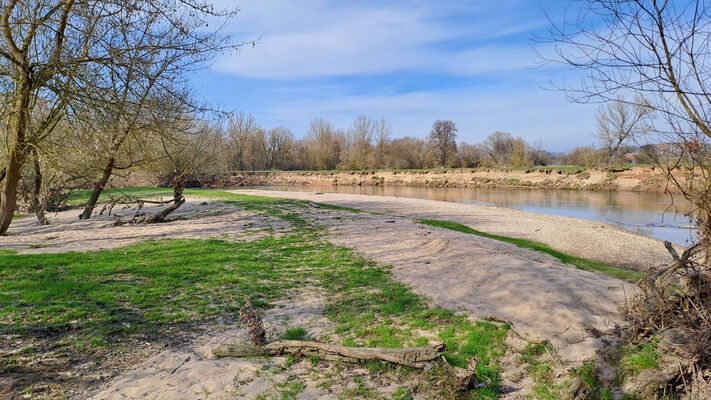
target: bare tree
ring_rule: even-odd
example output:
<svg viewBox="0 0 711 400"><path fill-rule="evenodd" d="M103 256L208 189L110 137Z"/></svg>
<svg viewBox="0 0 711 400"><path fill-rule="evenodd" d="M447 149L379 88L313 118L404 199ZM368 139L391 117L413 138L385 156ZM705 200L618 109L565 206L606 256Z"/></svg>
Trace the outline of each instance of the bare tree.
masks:
<svg viewBox="0 0 711 400"><path fill-rule="evenodd" d="M427 168L432 166L435 162L428 145L424 140L411 137L404 137L392 140L390 147L390 164L391 168L406 169Z"/></svg>
<svg viewBox="0 0 711 400"><path fill-rule="evenodd" d="M480 163L481 157L481 151L479 146L473 145L466 143L460 143L457 149L458 150L457 155L459 159L460 166L465 168L478 167Z"/></svg>
<svg viewBox="0 0 711 400"><path fill-rule="evenodd" d="M319 170L328 170L335 169L339 163L341 158L341 151L344 146L345 138L342 132L337 131L332 124L321 118L314 118L311 122L309 131L304 141L306 153L306 167L310 169Z"/></svg>
<svg viewBox="0 0 711 400"><path fill-rule="evenodd" d="M372 143L376 128L376 123L365 115L360 115L355 119L352 127L348 132L347 164L345 168L365 170L369 167L372 150Z"/></svg>
<svg viewBox="0 0 711 400"><path fill-rule="evenodd" d="M437 157L441 167L446 167L449 161L456 152L456 136L457 129L453 121L449 120L437 120L433 125L430 134L428 138L430 143L435 147L437 153Z"/></svg>
<svg viewBox="0 0 711 400"><path fill-rule="evenodd" d="M185 69L211 58L216 52L229 46L229 37L213 30L205 29L208 19L227 17L233 12L216 12L211 5L195 0L145 0L140 2L117 0L54 0L14 0L0 2L0 82L12 111L8 116L9 138L2 162L6 171L0 194L0 234L4 234L10 225L17 200L17 188L21 173L32 145L39 143L64 115L71 117L71 105L100 101L101 87L95 87L86 78L108 66L117 66L115 60L133 49L167 45L173 53L190 54L177 63ZM44 118L32 131L28 131L30 117L38 99L43 99L49 106L49 111ZM174 34L175 40L168 43L149 40L138 43L136 39L144 35L158 39L169 34ZM152 20L158 21L151 32L144 32L145 25ZM123 41L121 32L134 33L128 42Z"/></svg>
<svg viewBox="0 0 711 400"><path fill-rule="evenodd" d="M669 250L675 261L668 269L657 274L657 278L640 282L641 293L637 307L633 306L629 313L633 328L630 336L635 338L652 336L662 328L673 328L684 334L688 342L676 348L684 355L684 371L700 371L692 378L703 379L711 368L711 343L709 318L711 308L711 205L711 75L711 0L587 0L579 2L582 8L562 24L552 28L551 38L557 49L556 60L573 66L585 74L581 86L562 87L573 101L616 101L618 95L633 95L630 105L650 109L663 120L650 126L650 134L660 142L673 143L678 146L680 155L676 163L669 164L667 159L657 161L671 182L694 207L693 214L698 230L697 239L681 256L669 245ZM672 172L685 172L682 177ZM707 393L696 398L709 398ZM690 378L682 376L685 383Z"/></svg>
<svg viewBox="0 0 711 400"><path fill-rule="evenodd" d="M620 148L624 145L630 143L648 131L649 127L648 123L651 111L650 106L645 106L646 102L642 99L638 99L632 104L627 103L621 95L616 100L606 105L601 106L597 114L598 132L597 136L607 153L607 164L612 165L617 159Z"/></svg>
<svg viewBox="0 0 711 400"><path fill-rule="evenodd" d="M254 117L243 112L239 112L230 116L228 121L227 138L230 150L228 154L228 169L241 171L245 170L246 166L244 158L249 138L254 135L259 128L255 121Z"/></svg>
<svg viewBox="0 0 711 400"><path fill-rule="evenodd" d="M508 163L508 159L513 150L515 140L511 134L497 131L489 135L485 140L483 144L483 147L488 156L493 160L495 164L500 165Z"/></svg>
<svg viewBox="0 0 711 400"><path fill-rule="evenodd" d="M390 137L392 133L392 128L388 122L384 119L382 119L376 124L375 131L375 168L384 168L386 165L387 150L390 143Z"/></svg>
<svg viewBox="0 0 711 400"><path fill-rule="evenodd" d="M294 140L294 134L284 126L270 129L267 133L267 158L268 156L267 169L271 170L271 169L275 168L280 170L284 170L288 168L291 153Z"/></svg>

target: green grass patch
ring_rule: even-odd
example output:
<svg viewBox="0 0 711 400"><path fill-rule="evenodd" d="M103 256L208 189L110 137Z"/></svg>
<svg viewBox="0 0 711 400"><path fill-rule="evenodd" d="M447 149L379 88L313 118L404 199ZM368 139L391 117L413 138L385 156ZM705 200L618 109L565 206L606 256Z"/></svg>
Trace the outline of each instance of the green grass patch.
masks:
<svg viewBox="0 0 711 400"><path fill-rule="evenodd" d="M296 327L294 328L290 328L285 331L284 335L282 335L282 339L287 340L308 340L308 333L304 328L300 327Z"/></svg>
<svg viewBox="0 0 711 400"><path fill-rule="evenodd" d="M467 316L429 305L424 299L416 295L406 285L392 281L389 268L379 267L364 260L370 268L349 268L339 271L324 271L323 285L334 295L325 310L327 316L339 324L335 331L347 346L389 347L422 346L431 342L420 334L429 331L446 344L448 350L445 356L450 364L464 368L468 367L468 360L475 358L479 361L476 368L477 378L486 386L474 390L479 398L498 398L500 365L499 360L506 350L505 341L508 331L508 325L493 321L479 321L472 323Z"/></svg>
<svg viewBox="0 0 711 400"><path fill-rule="evenodd" d="M563 263L572 265L579 269L589 271L603 273L630 282L635 282L644 277L645 274L613 266L609 264L577 257L571 256L556 250L545 244L529 240L491 234L479 231L457 222L443 220L425 219L419 219L415 222L427 225L475 235L513 244L519 247L526 248L546 253L558 259Z"/></svg>
<svg viewBox="0 0 711 400"><path fill-rule="evenodd" d="M659 357L657 348L658 346L658 341L650 341L650 342L636 346L623 347L622 352L622 356L619 363L619 374L621 378L640 375L638 374L644 370L656 368L659 365L657 361Z"/></svg>
<svg viewBox="0 0 711 400"><path fill-rule="evenodd" d="M20 255L5 255L0 261L0 332L32 335L71 332L85 339L98 336L106 338L127 333L150 333L167 324L210 321L220 315L235 315L237 305L230 301L230 296L249 295L260 306L282 297L286 291L308 280L301 271L329 266L331 251L325 250L320 242L309 244L307 239L293 235L242 243L233 243L217 240L175 240L143 243L114 250L79 253Z"/></svg>
<svg viewBox="0 0 711 400"><path fill-rule="evenodd" d="M172 198L173 192L171 188L151 187L128 187L130 188L112 189L104 189L98 199L98 203L106 203L112 198L124 198L128 201L136 201L137 199L158 197L162 196L168 198ZM94 190L78 190L73 192L69 195L68 204L74 206L80 206L86 203L89 199L93 191Z"/></svg>
<svg viewBox="0 0 711 400"><path fill-rule="evenodd" d="M186 190L186 194L211 198L291 222L291 230L249 242L233 242L221 240L177 240L151 241L111 250L31 255L7 254L0 258L0 332L30 339L43 338L62 351L92 354L123 346L129 349L133 340L158 341L175 336L175 332L187 331L223 319L235 322L240 304L234 301L248 295L257 307L267 307L299 290L317 290L326 296L325 314L336 323L336 332L343 344L394 347L427 345L435 341L444 341L449 349L445 355L450 364L466 367L470 359L477 358L476 376L485 385L465 394L432 395L441 398L498 399L500 366L499 360L506 350L507 325L494 321L471 322L467 316L432 306L404 285L393 280L388 266L381 266L359 256L350 249L336 246L323 240L320 227L304 219L301 214L308 202L245 195L218 191ZM427 391L446 390L438 367L427 373L396 366L367 365L378 373L417 374L432 382ZM357 381L352 396L376 396L375 389ZM301 389L297 385L275 388L284 398L295 396ZM305 339L306 330L294 327L286 331L285 338Z"/></svg>

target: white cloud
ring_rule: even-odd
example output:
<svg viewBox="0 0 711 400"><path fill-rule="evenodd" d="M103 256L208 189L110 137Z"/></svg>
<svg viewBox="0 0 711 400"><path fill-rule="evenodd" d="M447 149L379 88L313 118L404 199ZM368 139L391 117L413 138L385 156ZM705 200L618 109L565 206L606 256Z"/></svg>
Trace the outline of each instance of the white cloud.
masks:
<svg viewBox="0 0 711 400"><path fill-rule="evenodd" d="M412 2L393 6L386 6L378 2L376 6L358 7L352 3L317 0L298 2L280 0L266 2L253 0L241 3L241 12L233 22L232 30L239 39L249 40L262 37L255 48L248 47L237 53L220 58L214 67L218 71L248 78L287 79L342 76L412 70L463 75L470 75L503 70L522 69L535 63L533 51L527 46L452 44L461 41L468 43L474 40L481 42L529 30L542 24L543 20L525 21L517 20L502 10L498 13L486 12L491 5L487 2L444 7L437 3ZM472 14L462 22L455 18L461 13ZM472 13L473 8L481 13Z"/></svg>
<svg viewBox="0 0 711 400"><path fill-rule="evenodd" d="M574 146L592 143L595 107L567 103L562 93L543 91L534 87L502 90L495 94L474 88L426 91L396 94L355 95L337 92L331 86L305 92L295 91L289 94L283 93L255 114L258 120L267 125L287 125L299 136L305 134L310 118L320 116L332 121L337 127L347 129L357 115L364 114L374 118L385 118L392 123L395 136L413 136L424 138L428 133L432 123L438 119L452 119L459 128L459 140L474 143L481 142L489 134L497 130L509 132L530 141L541 141L545 149L557 151L569 150Z"/></svg>

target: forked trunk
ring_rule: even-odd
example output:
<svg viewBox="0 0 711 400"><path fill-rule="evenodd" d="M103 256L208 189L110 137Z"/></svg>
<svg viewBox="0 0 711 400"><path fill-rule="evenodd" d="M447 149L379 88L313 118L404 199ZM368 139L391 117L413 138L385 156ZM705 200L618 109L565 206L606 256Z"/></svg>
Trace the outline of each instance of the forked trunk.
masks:
<svg viewBox="0 0 711 400"><path fill-rule="evenodd" d="M176 210L185 203L185 199L183 195L184 186L185 184L184 179L180 178L174 178L172 181L174 196L172 204L158 213L151 216L145 219L144 223L157 223L166 222L167 216Z"/></svg>
<svg viewBox="0 0 711 400"><path fill-rule="evenodd" d="M115 163L115 158L111 157L102 173L101 178L94 184L92 193L88 202L85 207L83 212L79 218L82 219L90 219L97 202L108 181L112 174Z"/></svg>

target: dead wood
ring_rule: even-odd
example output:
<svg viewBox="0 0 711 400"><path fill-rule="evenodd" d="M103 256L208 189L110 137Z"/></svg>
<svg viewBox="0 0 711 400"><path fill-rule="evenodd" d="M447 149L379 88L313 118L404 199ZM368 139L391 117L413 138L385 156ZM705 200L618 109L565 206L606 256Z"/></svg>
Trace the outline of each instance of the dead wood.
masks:
<svg viewBox="0 0 711 400"><path fill-rule="evenodd" d="M240 321L248 327L250 339L253 344L257 346L262 346L266 345L266 334L262 320L252 303L249 297L245 297L245 305L240 308Z"/></svg>
<svg viewBox="0 0 711 400"><path fill-rule="evenodd" d="M316 356L328 360L337 360L355 362L377 360L415 368L423 368L440 357L445 348L444 343L431 346L406 348L355 348L316 342L288 340L270 342L263 346L259 346L248 344L224 344L216 348L212 353L217 357L240 357L264 355L276 356L286 354L297 356Z"/></svg>

